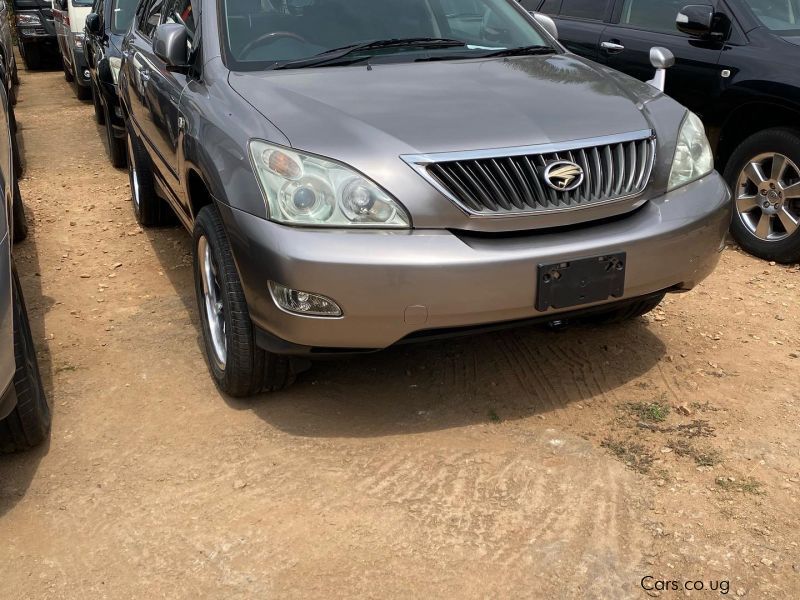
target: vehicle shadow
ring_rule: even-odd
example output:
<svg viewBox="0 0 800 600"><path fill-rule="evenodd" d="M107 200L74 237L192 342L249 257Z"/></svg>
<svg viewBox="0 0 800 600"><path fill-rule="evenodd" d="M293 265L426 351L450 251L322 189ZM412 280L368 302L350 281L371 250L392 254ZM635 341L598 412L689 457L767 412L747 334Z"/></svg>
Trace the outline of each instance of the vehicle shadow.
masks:
<svg viewBox="0 0 800 600"><path fill-rule="evenodd" d="M585 402L613 395L614 390L645 374L661 360L667 351L661 339L650 330L642 318L618 325L603 327L576 325L561 332L535 326L439 341L398 346L380 352L337 360L315 361L309 371L300 374L294 385L282 392L241 400L220 396L234 410L251 410L267 423L291 435L315 437L377 437L454 428L485 422L509 421L547 413L577 402ZM191 239L181 226L145 230L164 272L179 298L194 329L198 352L204 351L195 297L191 260Z"/></svg>
<svg viewBox="0 0 800 600"><path fill-rule="evenodd" d="M292 435L315 437L380 437L442 430L489 422L511 421L551 412L577 402L604 401L620 387L649 371L665 355L666 347L640 320L603 328L580 326L561 332L529 327L424 344L394 347L379 353L329 362L317 362L287 391L246 401L225 399L236 410L250 410L272 426Z"/></svg>
<svg viewBox="0 0 800 600"><path fill-rule="evenodd" d="M57 413L53 404L54 393L53 384L53 365L50 351L45 340L45 317L54 305L55 301L43 293L39 256L36 240L37 223L31 210L26 206L29 232L26 240L14 246L14 259L22 287L35 346L44 389L50 401L54 419L57 419ZM41 461L49 453L49 438L40 446L29 451L11 455L0 455L0 517L10 511L25 494L36 472Z"/></svg>

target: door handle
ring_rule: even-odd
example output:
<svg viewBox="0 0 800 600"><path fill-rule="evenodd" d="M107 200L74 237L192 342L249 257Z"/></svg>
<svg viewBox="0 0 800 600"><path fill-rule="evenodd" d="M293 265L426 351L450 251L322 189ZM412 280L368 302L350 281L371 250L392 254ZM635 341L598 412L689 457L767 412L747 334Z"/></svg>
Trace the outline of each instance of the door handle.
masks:
<svg viewBox="0 0 800 600"><path fill-rule="evenodd" d="M619 43L611 41L605 41L600 44L601 48L610 54L614 54L619 53L625 50L625 46Z"/></svg>

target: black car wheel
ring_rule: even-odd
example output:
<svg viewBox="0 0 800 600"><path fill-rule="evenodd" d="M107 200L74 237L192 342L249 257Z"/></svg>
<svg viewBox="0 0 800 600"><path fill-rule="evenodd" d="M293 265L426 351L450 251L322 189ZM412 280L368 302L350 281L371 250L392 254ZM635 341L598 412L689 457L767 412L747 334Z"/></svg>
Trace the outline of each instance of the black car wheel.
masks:
<svg viewBox="0 0 800 600"><path fill-rule="evenodd" d="M20 53L23 58L25 65L28 70L33 70L38 69L42 66L42 61L40 49L36 44L26 44L22 43L19 45Z"/></svg>
<svg viewBox="0 0 800 600"><path fill-rule="evenodd" d="M256 345L254 329L226 234L218 211L215 206L209 205L200 210L196 220L193 233L194 247L194 273L197 300L201 319L206 358L214 381L221 391L233 397L248 397L263 391L277 391L290 385L294 379L289 359L263 350Z"/></svg>
<svg viewBox="0 0 800 600"><path fill-rule="evenodd" d="M108 147L110 161L114 167L119 168L125 167L127 163L127 157L126 140L115 136L111 119L107 106L103 105L102 110L104 116L103 121Z"/></svg>
<svg viewBox="0 0 800 600"><path fill-rule="evenodd" d="M24 162L19 144L18 133L18 128L13 107L9 107L10 134L14 175L17 179L21 178L24 172Z"/></svg>
<svg viewBox="0 0 800 600"><path fill-rule="evenodd" d="M156 192L151 160L141 142L128 124L127 129L128 163L129 179L134 211L137 221L144 227L152 227L161 225L169 222L168 215L169 208Z"/></svg>
<svg viewBox="0 0 800 600"><path fill-rule="evenodd" d="M92 82L90 85L95 118L97 125L104 125L106 121L104 110L104 108L101 102L99 94L95 88L94 84ZM124 166L123 164L118 166Z"/></svg>
<svg viewBox="0 0 800 600"><path fill-rule="evenodd" d="M51 423L51 410L42 383L26 308L16 272L12 267L13 324L14 330L14 348L16 367L13 383L18 403L11 413L0 422L0 450L7 452L27 450L41 443L48 435Z"/></svg>
<svg viewBox="0 0 800 600"><path fill-rule="evenodd" d="M15 179L14 185L13 208L13 243L18 243L24 241L28 236L28 226L23 203L18 183Z"/></svg>
<svg viewBox="0 0 800 600"><path fill-rule="evenodd" d="M755 134L742 143L728 162L725 172L725 179L733 191L735 213L731 229L732 235L740 246L757 257L783 263L800 262L800 132L787 129L770 129Z"/></svg>
<svg viewBox="0 0 800 600"><path fill-rule="evenodd" d="M69 83L73 82L74 80L74 76L70 68L65 61L62 60L62 67L64 74L65 80Z"/></svg>

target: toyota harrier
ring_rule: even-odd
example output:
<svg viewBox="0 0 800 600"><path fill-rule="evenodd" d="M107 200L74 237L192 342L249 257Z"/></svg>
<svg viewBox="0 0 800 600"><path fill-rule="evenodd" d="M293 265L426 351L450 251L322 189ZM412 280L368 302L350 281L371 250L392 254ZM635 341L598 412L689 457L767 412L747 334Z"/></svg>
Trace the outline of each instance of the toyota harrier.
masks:
<svg viewBox="0 0 800 600"><path fill-rule="evenodd" d="M401 342L534 321L559 321L592 312L614 320L646 313L668 293L689 290L714 270L730 220L729 191L713 167L708 141L697 117L653 87L570 54L514 0L144 0L123 45L120 93L127 124L130 178L135 215L143 226L157 225L174 213L193 234L196 290L209 368L220 390L237 397L284 387L308 357L382 349Z"/></svg>

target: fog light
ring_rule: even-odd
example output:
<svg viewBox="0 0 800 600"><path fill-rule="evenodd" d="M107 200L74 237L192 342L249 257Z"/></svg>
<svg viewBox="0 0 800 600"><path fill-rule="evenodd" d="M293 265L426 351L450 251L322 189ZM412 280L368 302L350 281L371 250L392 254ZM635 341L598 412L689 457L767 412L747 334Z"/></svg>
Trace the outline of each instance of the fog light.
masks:
<svg viewBox="0 0 800 600"><path fill-rule="evenodd" d="M322 317L342 317L342 310L334 301L324 296L308 292L291 289L277 283L270 281L268 285L273 299L278 306L284 310L295 314Z"/></svg>
<svg viewBox="0 0 800 600"><path fill-rule="evenodd" d="M83 75L85 79L89 79L90 77L90 72L87 68L85 71L84 69Z"/></svg>

